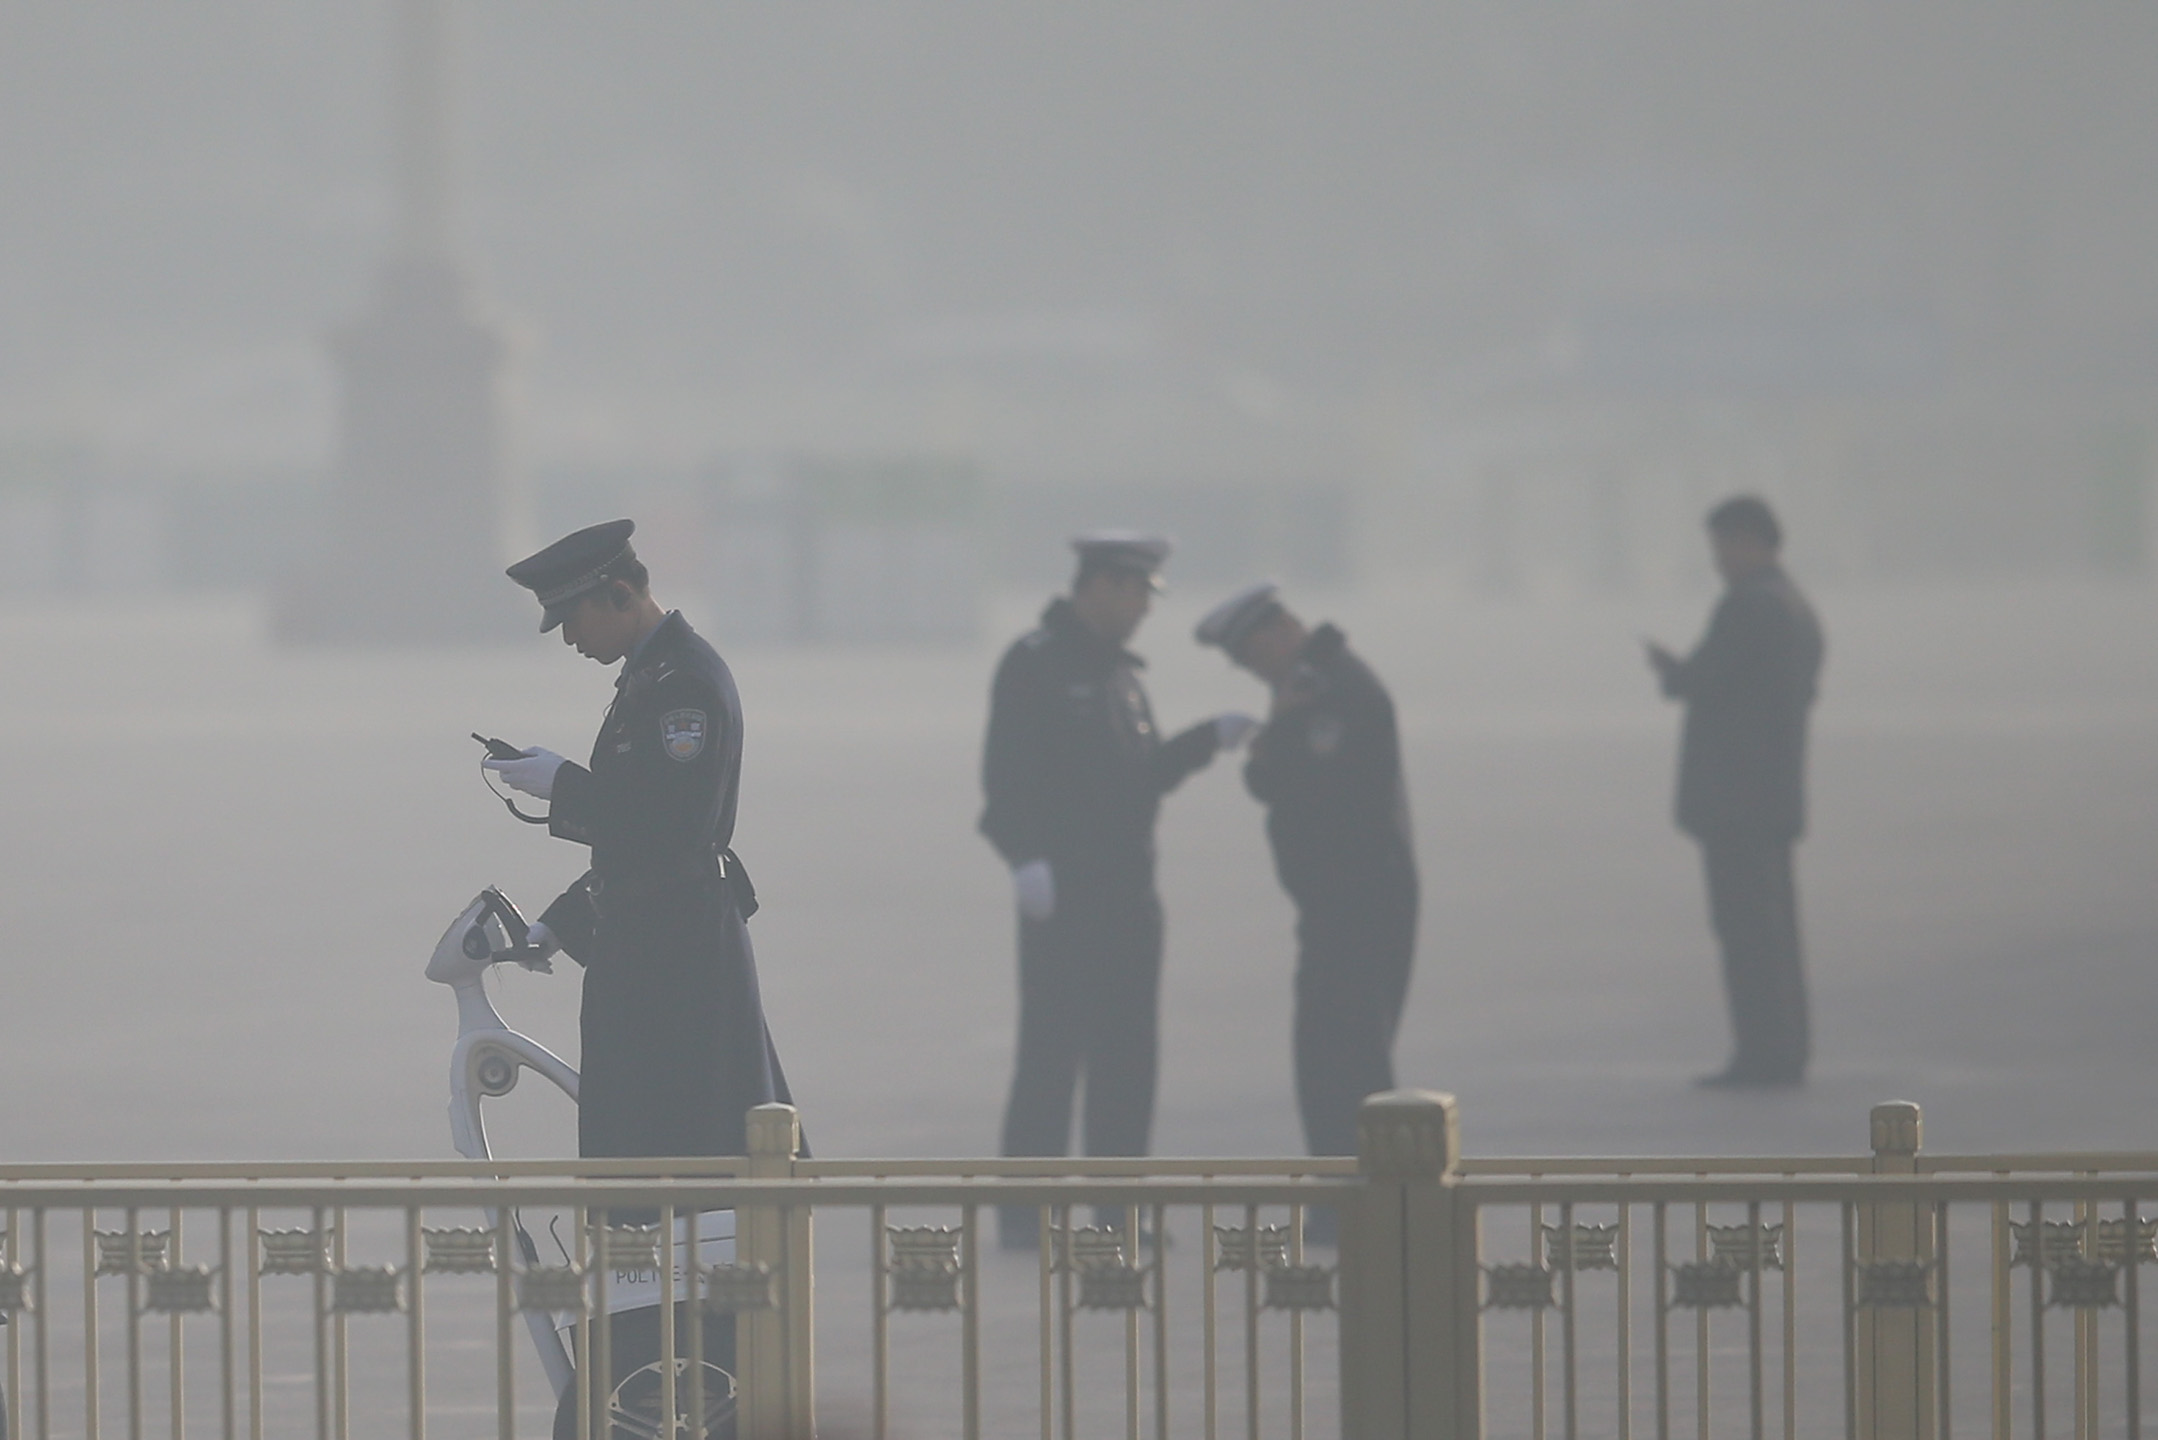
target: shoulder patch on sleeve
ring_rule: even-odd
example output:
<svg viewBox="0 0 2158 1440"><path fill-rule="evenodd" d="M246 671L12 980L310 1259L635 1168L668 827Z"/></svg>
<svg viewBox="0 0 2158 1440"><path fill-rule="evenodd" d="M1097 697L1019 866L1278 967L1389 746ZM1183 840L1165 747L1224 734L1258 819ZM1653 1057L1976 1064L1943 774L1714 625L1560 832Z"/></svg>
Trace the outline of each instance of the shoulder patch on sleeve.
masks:
<svg viewBox="0 0 2158 1440"><path fill-rule="evenodd" d="M666 754L673 760L685 763L695 760L705 748L708 728L707 711L695 708L684 708L666 712L660 719L661 737Z"/></svg>

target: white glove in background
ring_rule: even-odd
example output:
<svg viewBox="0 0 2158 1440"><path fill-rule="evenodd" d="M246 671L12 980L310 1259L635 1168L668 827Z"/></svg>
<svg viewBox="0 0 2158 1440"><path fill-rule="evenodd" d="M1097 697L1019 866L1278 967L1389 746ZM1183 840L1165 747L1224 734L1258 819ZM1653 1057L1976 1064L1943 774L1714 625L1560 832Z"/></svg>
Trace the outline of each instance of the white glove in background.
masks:
<svg viewBox="0 0 2158 1440"><path fill-rule="evenodd" d="M1219 749L1232 752L1244 745L1261 726L1261 722L1253 716L1238 712L1224 712L1213 719Z"/></svg>
<svg viewBox="0 0 2158 1440"><path fill-rule="evenodd" d="M1015 867L1012 872L1016 904L1021 918L1037 922L1046 921L1054 916L1056 903L1054 874L1047 859L1037 859Z"/></svg>
<svg viewBox="0 0 2158 1440"><path fill-rule="evenodd" d="M564 757L543 748L530 748L514 759L486 759L482 761L483 767L500 775L504 783L511 788L541 800L550 799L556 774L565 762Z"/></svg>

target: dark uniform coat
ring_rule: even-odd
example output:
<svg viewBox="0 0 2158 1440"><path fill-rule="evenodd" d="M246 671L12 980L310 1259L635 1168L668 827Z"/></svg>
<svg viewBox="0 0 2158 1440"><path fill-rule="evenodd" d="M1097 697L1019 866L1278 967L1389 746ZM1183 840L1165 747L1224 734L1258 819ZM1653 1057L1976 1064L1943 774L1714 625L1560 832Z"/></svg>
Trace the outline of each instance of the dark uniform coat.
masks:
<svg viewBox="0 0 2158 1440"><path fill-rule="evenodd" d="M1041 625L1007 650L995 677L983 772L986 804L979 827L1009 865L1048 858L1061 884L1142 880L1151 885L1155 859L1154 829L1162 797L1214 757L1217 739L1211 722L1200 723L1167 741L1159 735L1140 676L1144 660L1099 638L1080 621L1069 600L1059 598L1044 611Z"/></svg>
<svg viewBox="0 0 2158 1440"><path fill-rule="evenodd" d="M1085 1073L1085 1138L1088 1154L1134 1154L1146 1151L1153 1109L1162 918L1155 886L1155 824L1162 796L1215 756L1217 730L1207 721L1164 741L1138 675L1143 661L1088 629L1067 599L1058 599L1043 613L1041 626L1010 647L996 672L982 769L986 802L979 827L1009 866L1048 860L1056 888L1055 914L1044 922L1020 922L1021 1017L1016 1073L1003 1136L1005 1154L1063 1154L1068 1147L1074 1084Z"/></svg>
<svg viewBox="0 0 2158 1440"><path fill-rule="evenodd" d="M1244 775L1250 792L1268 807L1267 829L1280 880L1298 908L1295 1045L1299 1098L1308 1142L1314 1154L1354 1154L1357 1107L1367 1095L1394 1088L1390 1056L1413 960L1419 891L1394 707L1383 685L1332 624L1313 631L1275 713L1255 741Z"/></svg>
<svg viewBox="0 0 2158 1440"><path fill-rule="evenodd" d="M1695 651L1663 673L1664 692L1686 704L1676 801L1677 824L1700 842L1734 1034L1729 1076L1743 1081L1780 1084L1799 1081L1810 1058L1810 1034L1792 850L1805 825L1805 758L1808 721L1824 653L1823 635L1812 609L1781 568L1772 566L1729 585Z"/></svg>
<svg viewBox="0 0 2158 1440"><path fill-rule="evenodd" d="M738 1155L746 1151L746 1110L788 1096L765 1026L746 918L755 898L732 850L744 732L739 697L726 663L675 611L625 663L587 768L566 762L555 777L550 832L591 847L591 869L540 916L585 971L581 1026L579 1141L584 1156Z"/></svg>

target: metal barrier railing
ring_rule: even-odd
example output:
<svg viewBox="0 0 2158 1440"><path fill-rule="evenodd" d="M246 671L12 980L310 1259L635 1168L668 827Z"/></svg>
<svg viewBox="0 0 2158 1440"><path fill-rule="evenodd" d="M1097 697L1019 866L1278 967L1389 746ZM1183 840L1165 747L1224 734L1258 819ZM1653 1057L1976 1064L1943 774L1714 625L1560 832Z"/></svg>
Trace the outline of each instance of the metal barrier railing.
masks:
<svg viewBox="0 0 2158 1440"><path fill-rule="evenodd" d="M2158 1154L1922 1156L1918 1107L1900 1102L1874 1108L1871 1153L1855 1157L1456 1161L1454 1107L1447 1097L1402 1094L1367 1101L1363 1209L1343 1234L1346 1431L1359 1436L1667 1436L1844 1434L1869 1440L1937 1440L1982 1429L1996 1437L2141 1437L2140 1266L2158 1262L2158 1222L2138 1202L2158 1198Z"/></svg>
<svg viewBox="0 0 2158 1440"><path fill-rule="evenodd" d="M815 1434L818 1350L861 1363L828 1367L824 1397L870 1434L1171 1433L1304 1436L1307 1409L1324 1402L1317 1432L1331 1433L1333 1352L1334 1271L1305 1252L1308 1206L1342 1201L1356 1186L1353 1161L799 1162L793 1110L773 1105L751 1114L751 1155L730 1161L192 1166L28 1166L0 1169L0 1312L9 1436L292 1436L544 1434L555 1425L558 1400L579 1438ZM1013 1207L1038 1228L1025 1254L1004 1254L987 1236L996 1207ZM518 1329L535 1316L571 1359L559 1382ZM866 1226L866 1265L831 1248L836 1226ZM938 1314L956 1319L956 1336L935 1334Z"/></svg>
<svg viewBox="0 0 2158 1440"><path fill-rule="evenodd" d="M1925 1156L1915 1105L1875 1107L1871 1151L1850 1157L1462 1161L1452 1100L1407 1091L1367 1101L1357 1160L801 1161L792 1109L764 1106L750 1116L751 1154L732 1160L0 1167L0 1367L9 1437L456 1437L572 1432L584 1440L812 1436L821 1406L848 1434L1277 1437L1782 1437L1834 1432L1874 1440L1934 1440L1986 1430L1999 1440L2141 1436L2140 1266L2158 1262L2158 1155ZM991 1223L1002 1208L1025 1249L1003 1250ZM1339 1266L1313 1231L1339 1222Z"/></svg>

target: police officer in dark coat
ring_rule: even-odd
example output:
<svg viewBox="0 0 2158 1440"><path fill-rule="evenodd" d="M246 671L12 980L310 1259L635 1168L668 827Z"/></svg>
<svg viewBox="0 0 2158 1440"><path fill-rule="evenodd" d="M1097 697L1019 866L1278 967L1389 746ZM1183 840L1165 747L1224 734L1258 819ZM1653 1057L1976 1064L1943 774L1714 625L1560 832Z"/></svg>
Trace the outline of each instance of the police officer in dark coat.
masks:
<svg viewBox="0 0 2158 1440"><path fill-rule="evenodd" d="M1394 1088L1391 1052L1413 964L1419 889L1394 706L1382 683L1331 623L1310 630L1279 600L1278 587L1266 582L1234 596L1204 618L1196 634L1270 685L1274 706L1245 766L1246 786L1267 808L1267 830L1279 877L1298 909L1294 1053L1299 1106L1311 1154L1355 1154L1357 1111L1365 1096Z"/></svg>
<svg viewBox="0 0 2158 1440"><path fill-rule="evenodd" d="M1158 730L1139 674L1143 661L1123 648L1151 606L1169 545L1157 537L1110 533L1077 538L1078 570L1069 595L1050 603L1038 628L1011 645L996 671L983 765L985 804L979 827L1012 871L1019 918L1020 1021L1015 1071L1001 1138L1005 1155L1061 1155L1068 1152L1075 1085L1084 1077L1083 1146L1088 1155L1135 1155L1147 1152L1155 1096L1158 998L1164 922L1155 883L1154 826L1162 797L1254 726L1248 717L1217 716L1165 740ZM1014 1210L1001 1217L1006 1244L1032 1245L1034 1211Z"/></svg>
<svg viewBox="0 0 2158 1440"><path fill-rule="evenodd" d="M730 670L677 612L663 612L649 594L647 571L629 545L633 522L622 520L576 532L509 568L510 578L534 591L544 609L542 631L562 628L564 642L599 664L624 663L587 767L540 748L484 763L512 788L549 802L549 833L590 848L590 867L532 926L531 942L548 951L558 948L583 966L578 1149L586 1157L741 1155L746 1151L746 1111L790 1096L766 1027L746 921L757 905L746 873L732 851L743 742L742 710ZM658 1357L658 1309L649 1307L613 1317L614 1384ZM718 1316L706 1326L706 1360L732 1370L732 1322ZM707 1385L707 1418L731 1434L726 1381ZM575 1435L574 1388L557 1409L556 1435Z"/></svg>
<svg viewBox="0 0 2158 1440"><path fill-rule="evenodd" d="M549 833L590 847L590 869L542 913L540 944L554 943L585 968L581 1029L579 1141L584 1156L739 1155L746 1151L746 1110L788 1096L765 1026L746 920L755 903L746 874L730 849L736 817L743 735L740 701L728 666L677 612L663 612L649 594L647 573L628 543L634 522L625 520L580 531L509 568L510 578L535 591L544 608L542 631L562 627L564 642L601 664L624 662L587 768L544 749L485 763L513 788L550 802Z"/></svg>
<svg viewBox="0 0 2158 1440"><path fill-rule="evenodd" d="M1675 811L1678 823L1703 849L1713 929L1718 939L1736 1046L1728 1066L1699 1083L1721 1087L1774 1087L1801 1084L1811 1053L1792 849L1804 829L1804 776L1807 727L1824 653L1823 633L1810 606L1780 565L1781 529L1769 505L1754 496L1738 496L1720 503L1706 517L1715 563L1727 587L1698 646L1684 659L1651 642L1646 650L1665 694L1686 706Z"/></svg>

